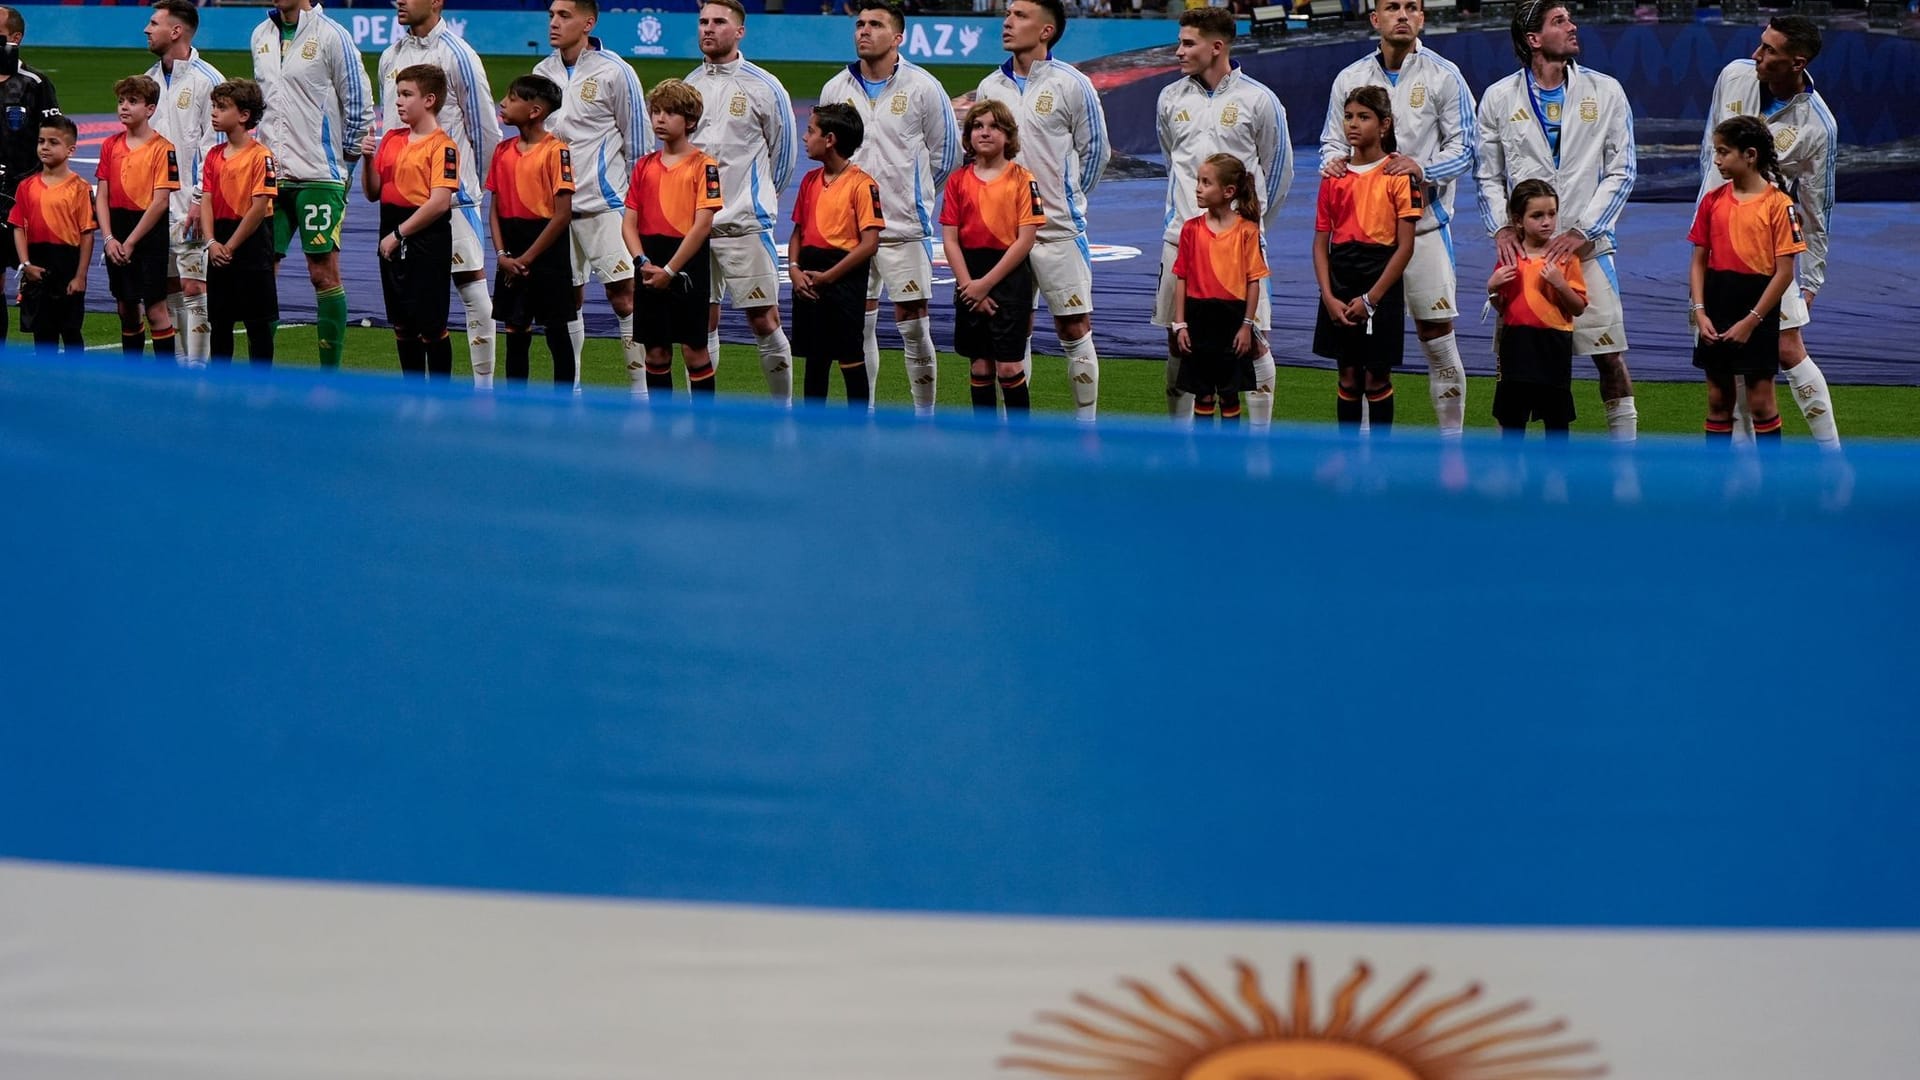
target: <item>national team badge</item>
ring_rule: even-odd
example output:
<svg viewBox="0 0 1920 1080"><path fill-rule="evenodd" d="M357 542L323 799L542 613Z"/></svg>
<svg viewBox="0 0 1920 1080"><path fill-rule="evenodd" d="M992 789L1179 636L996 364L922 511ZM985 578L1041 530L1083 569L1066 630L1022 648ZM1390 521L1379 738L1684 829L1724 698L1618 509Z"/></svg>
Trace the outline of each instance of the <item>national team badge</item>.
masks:
<svg viewBox="0 0 1920 1080"><path fill-rule="evenodd" d="M1229 104L1223 108L1220 114L1220 124L1229 127L1237 125L1238 115L1237 105Z"/></svg>
<svg viewBox="0 0 1920 1080"><path fill-rule="evenodd" d="M1579 115L1582 122L1590 124L1598 120L1598 107L1596 99L1588 98L1582 101L1579 107Z"/></svg>
<svg viewBox="0 0 1920 1080"><path fill-rule="evenodd" d="M738 118L746 116L748 104L746 96L742 93L735 93L729 101L728 111L731 116Z"/></svg>
<svg viewBox="0 0 1920 1080"><path fill-rule="evenodd" d="M892 98L889 111L896 116L904 115L908 108L908 97L903 93L896 93Z"/></svg>
<svg viewBox="0 0 1920 1080"><path fill-rule="evenodd" d="M1562 112L1560 104L1548 102L1545 108L1547 120L1552 123L1558 123L1561 118Z"/></svg>
<svg viewBox="0 0 1920 1080"><path fill-rule="evenodd" d="M1038 115L1043 116L1050 115L1054 109L1054 97L1051 91L1044 91L1037 98L1034 105L1034 112Z"/></svg>
<svg viewBox="0 0 1920 1080"><path fill-rule="evenodd" d="M597 100L597 80L589 77L581 86L578 92L582 102L591 103Z"/></svg>
<svg viewBox="0 0 1920 1080"><path fill-rule="evenodd" d="M306 60L311 61L317 57L318 45L317 41L310 40L304 44L300 52L301 57Z"/></svg>
<svg viewBox="0 0 1920 1080"><path fill-rule="evenodd" d="M1797 140L1797 128L1790 126L1782 126L1774 131L1774 141L1777 152L1783 154L1789 150Z"/></svg>
<svg viewBox="0 0 1920 1080"><path fill-rule="evenodd" d="M1418 109L1424 105L1426 98L1426 89L1424 84L1416 84L1410 91L1408 100L1410 108Z"/></svg>
<svg viewBox="0 0 1920 1080"><path fill-rule="evenodd" d="M1734 115L1741 115L1744 111L1744 103L1740 101L1732 101L1727 104L1727 111Z"/></svg>
<svg viewBox="0 0 1920 1080"><path fill-rule="evenodd" d="M191 90L183 89L178 96L176 102L176 109L185 110L191 108Z"/></svg>

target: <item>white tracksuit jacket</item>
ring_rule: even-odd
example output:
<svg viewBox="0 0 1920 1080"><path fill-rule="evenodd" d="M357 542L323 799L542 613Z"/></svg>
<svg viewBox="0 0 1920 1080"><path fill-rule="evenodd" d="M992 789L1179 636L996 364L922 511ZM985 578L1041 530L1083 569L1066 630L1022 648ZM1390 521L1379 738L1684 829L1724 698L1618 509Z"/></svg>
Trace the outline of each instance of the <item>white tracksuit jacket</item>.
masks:
<svg viewBox="0 0 1920 1080"><path fill-rule="evenodd" d="M1556 166L1532 96L1530 70L1524 69L1488 87L1480 102L1477 183L1481 215L1489 236L1507 223L1506 199L1513 186L1526 179L1544 179L1553 185L1559 195L1559 224L1562 230L1576 229L1593 243L1593 255L1608 254L1614 249L1614 227L1630 195L1638 173L1630 106L1619 83L1610 77L1570 63L1567 70L1560 158Z"/></svg>
<svg viewBox="0 0 1920 1080"><path fill-rule="evenodd" d="M151 122L153 128L174 144L182 169L180 189L170 194L170 234L177 239L192 213L192 207L199 195L202 169L207 153L225 138L211 126L209 94L224 78L220 72L190 48L187 56L175 64L170 76L158 61L145 73L160 86L159 101Z"/></svg>
<svg viewBox="0 0 1920 1080"><path fill-rule="evenodd" d="M1714 167L1712 155L1712 128L1741 113L1761 118L1774 133L1781 171L1800 212L1807 251L1799 258L1799 283L1803 289L1817 293L1824 284L1839 142L1835 119L1808 76L1808 87L1769 117L1765 112L1764 92L1751 59L1739 59L1728 65L1718 78L1701 147L1702 182L1700 197L1726 182Z"/></svg>
<svg viewBox="0 0 1920 1080"><path fill-rule="evenodd" d="M576 215L624 210L632 169L655 145L642 85L631 66L622 57L603 48L598 38L591 38L571 69L565 65L557 49L539 62L533 73L551 80L562 89L563 105L547 120L546 129L568 144L576 185L571 207Z"/></svg>
<svg viewBox="0 0 1920 1080"><path fill-rule="evenodd" d="M1198 167L1212 154L1225 153L1238 157L1247 168L1255 190L1261 195L1262 228L1272 227L1292 182L1293 160L1285 107L1266 85L1245 74L1236 62L1211 92L1197 78L1183 77L1163 88L1156 107L1158 140L1169 167L1162 241L1177 245L1184 222L1202 212L1194 202Z"/></svg>
<svg viewBox="0 0 1920 1080"><path fill-rule="evenodd" d="M960 160L963 147L949 96L936 78L918 66L902 59L880 93L870 99L859 77L857 61L841 71L825 84L820 95L821 102L843 102L856 108L864 123L864 141L852 160L875 179L882 194L885 225L880 237L883 242L930 240L937 232L935 212L939 191Z"/></svg>
<svg viewBox="0 0 1920 1080"><path fill-rule="evenodd" d="M421 63L439 67L447 77L448 89L438 117L440 127L453 139L461 155L457 207L476 207L480 204L482 184L503 134L485 70L474 50L441 21L423 38L406 32L382 53L378 66L383 123L389 130L400 124L394 100L394 75L398 70ZM482 244L488 244L482 227Z"/></svg>
<svg viewBox="0 0 1920 1080"><path fill-rule="evenodd" d="M1039 242L1084 238L1086 230L1085 203L1103 175L1111 154L1104 114L1098 94L1086 76L1067 63L1049 58L1034 64L1023 88L1015 78L1011 58L981 82L976 98L1002 101L1011 109L1018 125L1021 148L1017 161L1033 174L1040 188L1046 221L1038 230Z"/></svg>
<svg viewBox="0 0 1920 1080"><path fill-rule="evenodd" d="M362 139L371 131L375 107L373 91L351 33L325 15L319 4L299 14L296 33L283 51L279 23L271 15L255 28L251 41L254 77L263 90L267 107L255 133L274 156L282 186L314 182L348 182Z"/></svg>
<svg viewBox="0 0 1920 1080"><path fill-rule="evenodd" d="M725 64L703 63L684 79L703 95L703 116L690 141L720 163L724 206L716 212L713 233L719 236L742 236L774 231L780 194L794 173L801 148L790 96L774 76L741 57Z"/></svg>
<svg viewBox="0 0 1920 1080"><path fill-rule="evenodd" d="M1418 233L1432 232L1449 224L1454 215L1456 185L1463 177L1472 185L1478 150L1479 135L1472 92L1457 67L1419 43L1404 59L1397 81L1390 80L1380 54L1375 52L1341 70L1333 83L1322 133L1320 163L1350 156L1344 133L1345 97L1354 89L1371 84L1387 89L1392 105L1397 151L1420 164L1432 189L1425 213L1415 228Z"/></svg>

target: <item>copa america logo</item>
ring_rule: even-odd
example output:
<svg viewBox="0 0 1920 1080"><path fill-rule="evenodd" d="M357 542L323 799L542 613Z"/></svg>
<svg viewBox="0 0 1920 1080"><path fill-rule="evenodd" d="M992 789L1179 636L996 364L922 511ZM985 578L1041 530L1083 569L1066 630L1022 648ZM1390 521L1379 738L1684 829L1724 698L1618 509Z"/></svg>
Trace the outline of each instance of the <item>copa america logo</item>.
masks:
<svg viewBox="0 0 1920 1080"><path fill-rule="evenodd" d="M638 32L641 43L649 46L658 44L661 39L663 31L661 21L650 14L641 19L638 25Z"/></svg>

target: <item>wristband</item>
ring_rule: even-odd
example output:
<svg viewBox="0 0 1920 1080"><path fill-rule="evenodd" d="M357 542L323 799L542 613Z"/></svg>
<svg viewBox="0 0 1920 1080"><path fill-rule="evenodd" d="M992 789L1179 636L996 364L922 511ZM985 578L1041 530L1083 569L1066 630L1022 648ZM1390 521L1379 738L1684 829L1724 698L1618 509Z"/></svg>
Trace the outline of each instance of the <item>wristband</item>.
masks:
<svg viewBox="0 0 1920 1080"><path fill-rule="evenodd" d="M1696 303L1692 303L1688 311L1693 312L1702 311L1706 308L1704 304Z"/></svg>
<svg viewBox="0 0 1920 1080"><path fill-rule="evenodd" d="M1360 298L1369 317L1375 314L1376 306L1364 292Z"/></svg>
<svg viewBox="0 0 1920 1080"><path fill-rule="evenodd" d="M1170 325L1169 329L1175 332L1186 330L1189 324L1185 322L1175 322Z"/></svg>
<svg viewBox="0 0 1920 1080"><path fill-rule="evenodd" d="M1251 318L1243 318L1243 325L1258 330L1258 326L1257 321Z"/></svg>
<svg viewBox="0 0 1920 1080"><path fill-rule="evenodd" d="M1757 320L1764 321L1765 316L1756 310L1750 309L1749 314Z"/></svg>

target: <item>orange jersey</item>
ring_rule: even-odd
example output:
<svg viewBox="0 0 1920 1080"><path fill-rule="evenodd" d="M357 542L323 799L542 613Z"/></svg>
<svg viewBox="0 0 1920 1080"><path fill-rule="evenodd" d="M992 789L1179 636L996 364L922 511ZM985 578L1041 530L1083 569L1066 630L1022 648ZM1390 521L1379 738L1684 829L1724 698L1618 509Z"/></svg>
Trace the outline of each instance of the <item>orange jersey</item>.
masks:
<svg viewBox="0 0 1920 1080"><path fill-rule="evenodd" d="M425 204L435 187L457 191L459 184L459 152L454 140L439 128L416 139L408 128L388 131L377 150L375 165L381 184L381 202L390 205L416 207Z"/></svg>
<svg viewBox="0 0 1920 1080"><path fill-rule="evenodd" d="M676 165L666 166L661 151L650 153L637 163L630 177L628 206L636 206L639 214L639 231L642 235L684 237L692 227L696 211L703 209L719 210L723 205L722 187L718 161L696 149Z"/></svg>
<svg viewBox="0 0 1920 1080"><path fill-rule="evenodd" d="M121 132L108 139L102 146L95 177L107 185L110 209L146 211L156 191L175 191L181 188L176 151L172 143L156 133L139 147L129 148L126 132Z"/></svg>
<svg viewBox="0 0 1920 1080"><path fill-rule="evenodd" d="M16 191L14 203L7 220L15 229L24 229L30 244L55 244L78 247L83 234L97 229L93 206L93 189L83 178L71 174L63 181L49 185L42 173L35 173L22 180Z"/></svg>
<svg viewBox="0 0 1920 1080"><path fill-rule="evenodd" d="M1187 220L1182 228L1172 274L1185 283L1186 296L1191 299L1230 300L1245 301L1251 283L1267 278L1270 274L1262 250L1260 230L1256 224L1236 215L1227 231L1215 234L1208 223L1207 215L1203 214Z"/></svg>
<svg viewBox="0 0 1920 1080"><path fill-rule="evenodd" d="M202 186L210 200L215 220L239 220L245 216L256 196L266 195L270 203L277 193L277 174L274 159L263 143L254 140L243 150L235 152L231 143L221 143L209 152L203 164Z"/></svg>
<svg viewBox="0 0 1920 1080"><path fill-rule="evenodd" d="M962 249L1007 251L1016 241L1020 228L1029 225L1041 226L1045 223L1039 188L1033 175L1021 165L1008 163L1000 176L990 181L981 179L971 165L954 172L948 182L940 222L944 226L957 226Z"/></svg>
<svg viewBox="0 0 1920 1080"><path fill-rule="evenodd" d="M549 132L529 150L522 150L519 138L505 139L495 152L484 186L485 190L494 193L497 212L502 219L548 219L553 216L556 194L575 191L570 152L566 143Z"/></svg>
<svg viewBox="0 0 1920 1080"><path fill-rule="evenodd" d="M1806 246L1797 210L1791 197L1771 185L1765 193L1743 202L1735 197L1733 184L1726 184L1709 193L1700 203L1688 239L1693 245L1707 248L1709 269L1772 277L1777 257L1805 252Z"/></svg>
<svg viewBox="0 0 1920 1080"><path fill-rule="evenodd" d="M1516 265L1517 276L1498 291L1502 323L1511 326L1523 326L1571 332L1574 319L1560 307L1558 291L1542 279L1542 273L1548 265L1544 257L1523 252ZM1558 264L1569 287L1584 300L1587 292L1580 260L1567 255Z"/></svg>
<svg viewBox="0 0 1920 1080"><path fill-rule="evenodd" d="M1388 175L1382 167L1385 159L1372 165L1352 166L1342 177L1320 180L1315 230L1330 233L1330 244L1365 243L1391 247L1396 245L1398 220L1418 220L1424 212L1423 196L1411 183L1409 177Z"/></svg>
<svg viewBox="0 0 1920 1080"><path fill-rule="evenodd" d="M802 246L850 251L858 245L863 230L884 228L879 189L871 177L856 165L849 164L844 172L828 186L824 169L814 169L804 178L795 210L795 221L800 225Z"/></svg>

